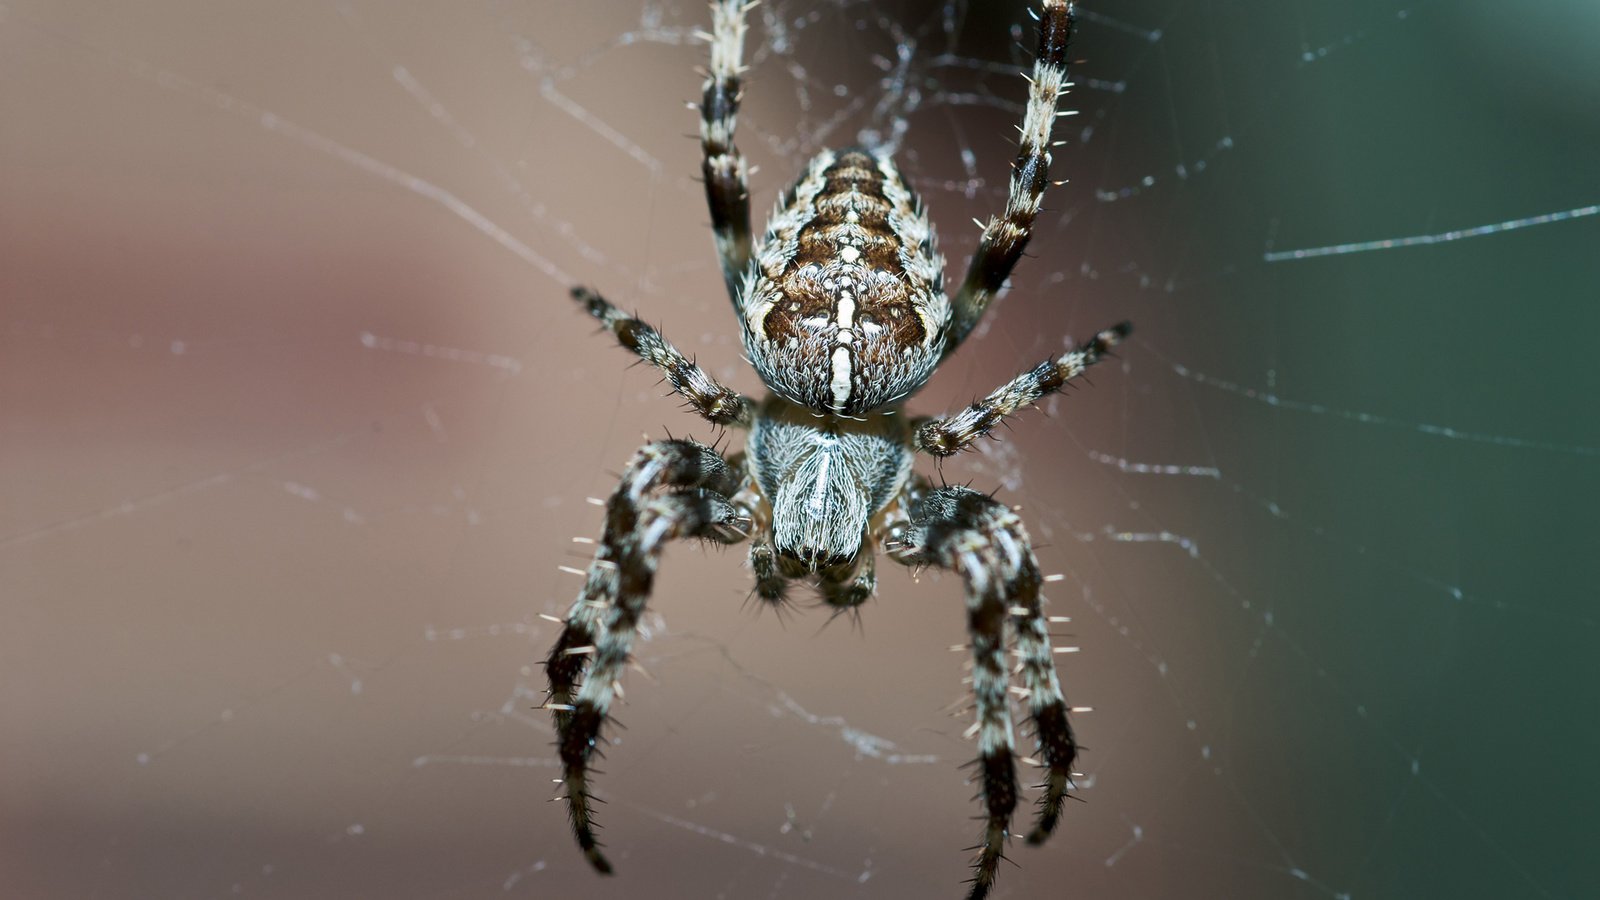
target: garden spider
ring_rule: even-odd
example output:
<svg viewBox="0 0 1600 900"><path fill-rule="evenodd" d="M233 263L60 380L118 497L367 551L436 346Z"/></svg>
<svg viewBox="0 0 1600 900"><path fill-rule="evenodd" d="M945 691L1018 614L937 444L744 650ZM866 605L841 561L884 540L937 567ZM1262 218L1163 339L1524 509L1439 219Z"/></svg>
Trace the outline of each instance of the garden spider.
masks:
<svg viewBox="0 0 1600 900"><path fill-rule="evenodd" d="M595 838L589 770L652 586L660 551L669 540L694 537L730 544L748 538L757 597L781 605L790 580L808 580L835 610L855 609L873 594L877 548L899 563L953 568L965 581L976 703L977 769L984 823L969 897L986 897L995 878L1018 797L1006 654L1010 636L1045 778L1030 843L1041 843L1055 827L1069 789L1077 749L1052 657L1036 562L1020 517L995 499L965 487L934 484L912 472L913 450L943 458L966 448L1005 419L1080 375L1130 332L1126 322L1101 332L1080 348L1043 362L953 416L907 420L900 407L971 332L1027 245L1047 182L1051 130L1066 83L1065 56L1073 23L1070 0L1041 0L1038 51L1005 210L989 220L960 288L947 299L932 225L889 156L861 148L821 152L781 199L759 244L751 239L746 163L732 140L738 107L747 0L713 0L710 66L701 104L702 170L717 248L748 358L771 393L759 403L717 382L647 325L582 286L571 293L630 350L658 369L695 412L716 426L749 429L746 450L732 457L692 440L652 441L637 452L607 504L603 538L546 665L568 808L577 843L597 871L612 871Z"/></svg>

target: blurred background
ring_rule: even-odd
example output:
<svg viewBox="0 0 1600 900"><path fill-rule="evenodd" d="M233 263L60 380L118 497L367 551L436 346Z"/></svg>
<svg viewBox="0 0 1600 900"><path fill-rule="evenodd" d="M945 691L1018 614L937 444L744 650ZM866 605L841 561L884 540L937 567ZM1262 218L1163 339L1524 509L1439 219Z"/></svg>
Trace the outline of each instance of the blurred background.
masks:
<svg viewBox="0 0 1600 900"><path fill-rule="evenodd" d="M760 391L739 350L708 233L693 132L708 13L699 0L252 3L6 0L0 7L0 873L4 897L958 897L978 827L964 764L962 591L956 579L889 566L858 627L812 608L785 622L747 607L742 551L669 550L605 768L601 820L619 875L601 880L582 863L558 806L540 663L574 594L603 497L645 436L710 435L566 299L570 283L595 284L743 391ZM996 897L1582 897L1600 894L1596 838L1600 435L1593 361L1600 237L1600 14L1593 3L1132 1L1083 7L1070 105L1039 235L983 329L911 404L919 414L951 409L1111 322L1130 318L1138 331L1118 362L943 471L1023 507L1071 653L1059 657L1083 744L1081 791L1048 847L1017 846ZM958 270L1003 194L1033 38L1025 4L768 0L753 10L741 145L753 163L756 222L814 151L859 142L894 142Z"/></svg>

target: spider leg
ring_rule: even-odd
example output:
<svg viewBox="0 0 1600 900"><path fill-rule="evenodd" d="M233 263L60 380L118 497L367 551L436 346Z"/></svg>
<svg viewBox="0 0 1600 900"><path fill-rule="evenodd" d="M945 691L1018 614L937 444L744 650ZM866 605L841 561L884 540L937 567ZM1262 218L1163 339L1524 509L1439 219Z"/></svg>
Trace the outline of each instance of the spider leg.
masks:
<svg viewBox="0 0 1600 900"><path fill-rule="evenodd" d="M926 488L912 503L909 522L896 544L898 561L913 565L928 564L956 570L966 582L969 631L974 663L973 676L979 756L974 764L979 771L985 826L975 863L969 900L985 898L993 885L1018 797L1011 716L1007 699L1008 680L1005 634L1009 617L1018 616L1029 628L1026 640L1019 639L1019 648L1025 648L1024 671L1031 688L1036 675L1045 679L1034 702L1047 705L1054 679L1047 638L1029 616L1014 611L1036 609L1041 578L1024 528L1016 514L999 502L964 486ZM1039 719L1040 732L1054 727L1053 720ZM1069 731L1064 747L1072 748Z"/></svg>
<svg viewBox="0 0 1600 900"><path fill-rule="evenodd" d="M1021 595L1010 610L1020 671L1029 706L1040 763L1046 770L1035 826L1026 839L1030 845L1041 845L1054 830L1072 784L1072 768L1078 749L1054 662L1048 629L1049 620L1044 614L1038 590Z"/></svg>
<svg viewBox="0 0 1600 900"><path fill-rule="evenodd" d="M750 399L721 384L678 350L650 325L621 311L598 293L587 287L572 287L571 296L614 333L621 345L637 354L641 359L660 370L675 391L685 398L694 411L713 424L724 426L749 427L755 405Z"/></svg>
<svg viewBox="0 0 1600 900"><path fill-rule="evenodd" d="M1071 0L1045 0L1039 20L1039 44L1030 81L1030 94L1021 128L1021 138L1010 176L1008 200L1002 215L989 218L962 285L952 301L953 318L946 338L945 355L952 353L975 327L993 296L1001 289L1028 242L1049 180L1051 128L1057 115L1057 101L1067 90L1066 54L1073 23Z"/></svg>
<svg viewBox="0 0 1600 900"><path fill-rule="evenodd" d="M700 135L703 155L702 174L715 238L730 296L737 309L739 302L739 284L753 257L746 161L733 141L742 91L741 79L743 42L747 31L745 16L749 0L713 0L712 7L712 32L706 36L711 46L710 65L702 90Z"/></svg>
<svg viewBox="0 0 1600 900"><path fill-rule="evenodd" d="M711 448L692 440L655 441L640 448L624 470L619 486L607 502L604 529L582 590L568 613L566 624L546 664L559 725L563 705L570 705L572 693L589 659L588 654L569 652L592 646L600 617L616 600L619 588L619 566L623 549L635 541L640 511L647 498L657 489L676 491L704 488L726 494L737 484L736 470Z"/></svg>
<svg viewBox="0 0 1600 900"><path fill-rule="evenodd" d="M986 435L1005 418L1036 402L1044 396L1060 390L1072 379L1083 375L1088 367L1100 361L1109 351L1131 333L1131 324L1123 322L1099 333L1083 346L1054 360L1046 360L955 415L924 419L915 426L912 443L915 450L939 457L946 457L967 448L972 442Z"/></svg>
<svg viewBox="0 0 1600 900"><path fill-rule="evenodd" d="M730 544L744 537L749 517L727 499L738 489L739 477L714 450L691 440L675 440L649 443L638 451L607 504L605 529L582 590L568 613L566 624L546 663L550 695L547 706L553 709L570 818L576 840L594 868L603 873L612 871L595 838L588 779L591 760L598 750L601 726L605 722L651 589L661 549L668 540L698 536Z"/></svg>

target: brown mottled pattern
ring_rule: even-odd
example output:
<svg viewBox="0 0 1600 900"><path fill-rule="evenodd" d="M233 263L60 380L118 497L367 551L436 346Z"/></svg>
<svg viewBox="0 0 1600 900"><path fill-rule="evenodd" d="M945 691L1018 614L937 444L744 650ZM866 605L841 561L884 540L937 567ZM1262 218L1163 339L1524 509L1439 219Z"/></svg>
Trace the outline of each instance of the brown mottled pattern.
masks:
<svg viewBox="0 0 1600 900"><path fill-rule="evenodd" d="M883 192L883 175L873 158L860 150L844 151L824 173L824 187L815 202L815 215L800 232L798 252L786 271L786 275L807 264L827 265L837 259L841 248L852 245L862 251L861 262L867 267L902 275L904 270L899 257L901 242L888 221L893 207ZM847 220L851 211L858 217L854 223Z"/></svg>
<svg viewBox="0 0 1600 900"><path fill-rule="evenodd" d="M831 322L836 318L839 287L851 284L858 323L879 325L885 330L856 344L852 355L869 357L894 352L900 347L922 344L926 332L909 296L908 278L902 257L904 243L890 220L895 207L884 192L885 175L875 158L860 150L845 150L823 173L823 186L812 203L812 216L797 234L797 250L776 280L785 297L763 322L767 336L775 340L796 334L803 319L825 316ZM860 252L854 263L846 263L842 252L849 246ZM825 339L831 343L835 329L827 328ZM886 342L890 347L871 347Z"/></svg>
<svg viewBox="0 0 1600 900"><path fill-rule="evenodd" d="M921 318L916 314L914 305L904 292L878 294L864 294L857 302L856 321L860 327L872 322L886 329L877 340L867 342L858 355L870 359L873 350L880 350L886 354L893 353L906 346L921 346L926 334Z"/></svg>

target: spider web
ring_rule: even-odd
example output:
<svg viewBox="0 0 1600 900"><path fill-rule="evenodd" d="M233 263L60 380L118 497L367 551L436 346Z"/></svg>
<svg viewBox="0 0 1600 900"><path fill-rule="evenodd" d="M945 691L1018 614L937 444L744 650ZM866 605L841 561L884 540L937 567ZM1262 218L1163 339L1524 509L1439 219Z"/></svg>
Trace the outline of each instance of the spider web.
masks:
<svg viewBox="0 0 1600 900"><path fill-rule="evenodd" d="M956 897L976 828L964 774L961 590L955 580L888 567L858 626L810 609L785 622L740 607L749 586L737 553L668 552L600 790L616 879L588 872L558 809L539 663L573 594L614 475L644 435L707 434L570 305L565 288L579 280L638 310L732 385L760 387L740 361L694 178L701 2L114 4L9 1L0 6L0 400L5 478L0 530L3 893L10 896ZM1590 52L1600 16L1576 0L1508 14L1500 3L1138 1L1085 7L1055 189L1030 252L979 333L914 402L919 413L954 408L1082 336L1125 317L1138 329L1119 361L943 471L1022 506L1063 625L1061 669L1086 748L1079 797L1047 848L1017 847L996 896L1594 897L1595 643L1600 436L1586 356L1597 326L1600 81ZM760 212L816 149L863 141L895 143L958 269L1002 197L1031 35L1022 5L767 1L753 10L747 104L739 126Z"/></svg>

